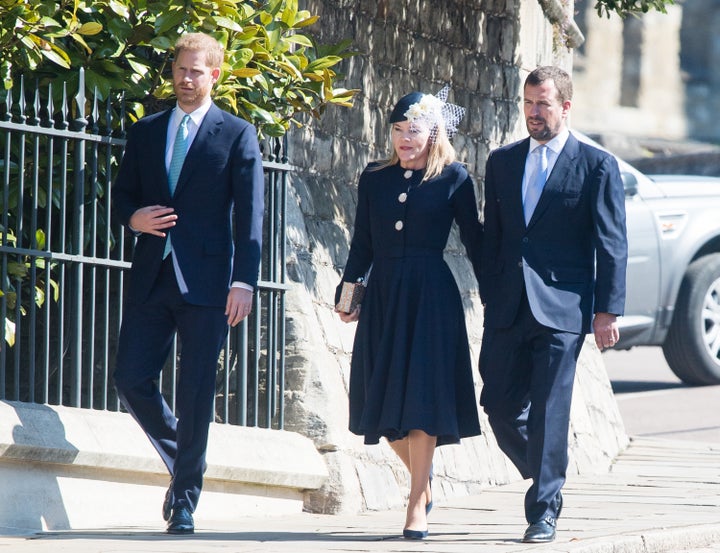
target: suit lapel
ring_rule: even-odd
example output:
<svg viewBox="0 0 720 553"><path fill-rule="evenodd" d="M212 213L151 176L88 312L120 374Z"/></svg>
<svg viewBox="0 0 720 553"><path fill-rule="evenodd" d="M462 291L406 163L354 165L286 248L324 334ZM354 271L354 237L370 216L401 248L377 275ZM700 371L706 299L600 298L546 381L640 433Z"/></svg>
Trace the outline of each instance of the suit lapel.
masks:
<svg viewBox="0 0 720 553"><path fill-rule="evenodd" d="M191 180L192 176L196 170L201 170L212 136L218 133L223 123L222 111L214 103L205 116L189 149L180 174L175 192L175 196L181 193Z"/></svg>
<svg viewBox="0 0 720 553"><path fill-rule="evenodd" d="M523 203L522 186L525 167L525 162L528 154L530 142L528 137L526 139L518 143L516 147L512 149L512 154L508 159L508 165L506 169L508 176L508 182L511 188L510 191L509 205L516 206L515 215L520 223L524 226Z"/></svg>
<svg viewBox="0 0 720 553"><path fill-rule="evenodd" d="M569 173L575 164L577 156L579 152L579 145L577 140L571 133L563 149L561 151L551 173L548 178L537 205L527 226L530 228L550 205L557 192L563 189Z"/></svg>
<svg viewBox="0 0 720 553"><path fill-rule="evenodd" d="M147 160L161 160L160 163L152 163L148 164L149 170L155 172L153 180L163 184L161 187L161 192L166 202L171 199L170 195L167 170L165 164L165 159L167 143L168 127L172 108L162 113L154 122L150 128L151 138L148 142Z"/></svg>

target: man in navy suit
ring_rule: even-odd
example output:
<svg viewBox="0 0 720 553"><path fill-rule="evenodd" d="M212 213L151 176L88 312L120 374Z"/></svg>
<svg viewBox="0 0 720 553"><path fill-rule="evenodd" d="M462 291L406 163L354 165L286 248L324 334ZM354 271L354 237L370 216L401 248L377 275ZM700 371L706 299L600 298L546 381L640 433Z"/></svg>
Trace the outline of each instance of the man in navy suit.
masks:
<svg viewBox="0 0 720 553"><path fill-rule="evenodd" d="M199 32L183 35L176 44L172 71L176 108L141 119L129 131L127 145L112 192L114 214L138 237L127 287L114 379L121 401L131 415L138 421L167 467L172 479L162 509L168 533L185 534L194 532L193 516L202 485L209 425L212 419L218 356L230 325L235 326L250 313L260 263L264 193L262 159L254 126L219 109L211 100L211 91L220 74L224 50L214 38ZM176 417L160 393L156 381L168 357L176 331L179 338L181 354L176 393Z"/></svg>
<svg viewBox="0 0 720 553"><path fill-rule="evenodd" d="M530 137L492 152L487 161L485 178L484 235L480 289L485 309L480 365L483 387L480 399L500 447L524 477L533 479L525 498L525 515L529 524L522 541L530 543L550 542L555 538L556 522L562 508L561 490L566 478L569 417L576 363L586 334L592 330L598 348L612 347L620 337L616 319L624 310L627 248L623 186L616 161L610 154L578 141L567 129L566 120L571 107L572 83L568 73L556 67L540 67L530 73L524 84L524 113Z"/></svg>

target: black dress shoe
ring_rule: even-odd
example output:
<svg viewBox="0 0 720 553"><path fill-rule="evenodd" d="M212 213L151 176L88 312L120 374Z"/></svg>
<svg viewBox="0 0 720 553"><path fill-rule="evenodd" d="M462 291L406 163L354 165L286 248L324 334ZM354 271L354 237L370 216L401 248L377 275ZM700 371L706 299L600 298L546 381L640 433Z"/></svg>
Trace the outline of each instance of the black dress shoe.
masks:
<svg viewBox="0 0 720 553"><path fill-rule="evenodd" d="M166 493L164 499L162 510L162 516L164 521L168 521L170 518L172 510L172 479Z"/></svg>
<svg viewBox="0 0 720 553"><path fill-rule="evenodd" d="M172 513L169 519L167 527L167 533L172 534L190 534L194 533L194 523L191 511L185 506L179 506L172 509Z"/></svg>
<svg viewBox="0 0 720 553"><path fill-rule="evenodd" d="M559 491L555 499L555 517L556 519L560 517L562 511L563 505L563 497L561 492Z"/></svg>
<svg viewBox="0 0 720 553"><path fill-rule="evenodd" d="M555 525L547 519L530 524L524 534L522 541L524 543L545 543L552 542L555 538L556 534Z"/></svg>

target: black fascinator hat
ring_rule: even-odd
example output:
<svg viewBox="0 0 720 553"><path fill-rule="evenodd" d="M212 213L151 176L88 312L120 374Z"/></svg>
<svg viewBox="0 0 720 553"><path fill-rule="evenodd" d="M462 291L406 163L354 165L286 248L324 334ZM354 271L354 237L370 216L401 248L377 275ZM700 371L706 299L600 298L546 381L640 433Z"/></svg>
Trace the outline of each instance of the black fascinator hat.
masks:
<svg viewBox="0 0 720 553"><path fill-rule="evenodd" d="M420 102L424 95L422 92L412 92L400 98L390 114L389 123L395 123L407 120L405 113L409 110L410 106Z"/></svg>
<svg viewBox="0 0 720 553"><path fill-rule="evenodd" d="M446 84L435 96L418 92L412 92L402 97L393 108L389 120L390 124L408 120L413 124L422 120L430 130L430 137L434 142L438 131L438 126L442 123L448 138L452 138L457 132L457 128L465 113L465 109L461 107L447 102L450 86Z"/></svg>

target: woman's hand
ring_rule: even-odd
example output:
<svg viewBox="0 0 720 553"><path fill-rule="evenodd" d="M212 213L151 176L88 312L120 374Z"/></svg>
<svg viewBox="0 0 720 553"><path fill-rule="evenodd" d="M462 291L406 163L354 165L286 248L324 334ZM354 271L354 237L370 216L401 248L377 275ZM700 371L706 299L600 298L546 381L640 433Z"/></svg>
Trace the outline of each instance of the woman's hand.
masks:
<svg viewBox="0 0 720 553"><path fill-rule="evenodd" d="M344 322L348 323L357 321L359 318L361 307L361 305L358 305L353 312L349 313L344 312L337 309L337 306L334 311L339 314L340 319Z"/></svg>

